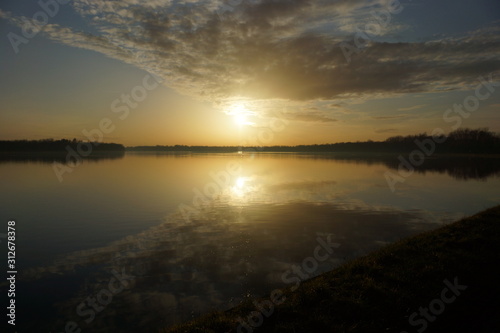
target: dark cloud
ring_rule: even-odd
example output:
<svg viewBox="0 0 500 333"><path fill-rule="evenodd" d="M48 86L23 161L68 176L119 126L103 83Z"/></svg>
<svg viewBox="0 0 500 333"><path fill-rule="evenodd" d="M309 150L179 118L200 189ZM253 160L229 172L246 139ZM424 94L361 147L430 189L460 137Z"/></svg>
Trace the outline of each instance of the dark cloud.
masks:
<svg viewBox="0 0 500 333"><path fill-rule="evenodd" d="M310 108L303 111L298 111L286 113L281 113L280 116L286 119L295 121L314 122L319 122L328 123L337 122L337 119L332 118L323 112L316 108Z"/></svg>
<svg viewBox="0 0 500 333"><path fill-rule="evenodd" d="M373 116L372 119L380 120L384 120L395 119L407 118L407 115L395 115L391 116Z"/></svg>
<svg viewBox="0 0 500 333"><path fill-rule="evenodd" d="M420 104L422 105L415 105L410 107L400 108L399 107L398 111L410 111L422 108L426 106L425 104Z"/></svg>
<svg viewBox="0 0 500 333"><path fill-rule="evenodd" d="M339 120L330 118L321 114L296 114L291 117L292 120L300 121L317 122L336 122Z"/></svg>
<svg viewBox="0 0 500 333"><path fill-rule="evenodd" d="M337 108L341 108L343 107L339 104L329 104L328 107L331 108L335 109Z"/></svg>
<svg viewBox="0 0 500 333"><path fill-rule="evenodd" d="M342 42L351 43L339 25L343 18L363 18L374 8L384 6L388 0L362 1L301 1L295 0L263 1L244 1L230 10L221 11L221 3L214 1L156 1L146 4L134 1L75 0L74 6L81 15L93 18L93 23L101 35L89 35L52 24L44 33L50 38L61 43L94 50L143 68L152 68L166 79L165 83L183 93L215 101L237 96L256 99L315 100L329 100L367 95L442 91L465 88L477 81L478 76L500 70L500 34L497 28L473 32L469 36L424 42L409 42L391 43L371 41L351 57L349 64L341 48ZM317 115L298 115L304 119L322 119Z"/></svg>
<svg viewBox="0 0 500 333"><path fill-rule="evenodd" d="M384 133L394 133L398 132L398 130L393 128L389 128L385 129L381 129L375 130L375 133L383 134Z"/></svg>

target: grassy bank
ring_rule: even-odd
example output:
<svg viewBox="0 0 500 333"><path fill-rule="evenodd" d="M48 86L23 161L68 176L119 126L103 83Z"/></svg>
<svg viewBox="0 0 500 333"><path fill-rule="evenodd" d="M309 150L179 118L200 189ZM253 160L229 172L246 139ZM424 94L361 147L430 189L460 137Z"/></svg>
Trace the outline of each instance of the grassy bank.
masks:
<svg viewBox="0 0 500 333"><path fill-rule="evenodd" d="M250 314L257 310L251 299L228 311L209 314L191 322L163 330L168 333L191 332L298 332L450 332L500 332L500 268L500 205L493 208L438 229L389 245L367 256L356 259L332 271L303 282L297 290L284 289L286 299L282 304L274 306L269 317L263 316L263 323L257 327L239 328L238 317L246 321ZM450 287L450 284L468 287ZM261 303L267 299L256 300Z"/></svg>

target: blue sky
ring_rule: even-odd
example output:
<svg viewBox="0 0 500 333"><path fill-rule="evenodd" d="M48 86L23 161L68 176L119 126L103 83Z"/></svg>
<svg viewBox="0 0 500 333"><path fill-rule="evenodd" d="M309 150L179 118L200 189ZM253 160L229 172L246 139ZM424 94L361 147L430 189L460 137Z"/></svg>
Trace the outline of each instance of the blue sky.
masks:
<svg viewBox="0 0 500 333"><path fill-rule="evenodd" d="M255 138L277 111L288 126L265 144L301 144L373 139L384 139L389 136L429 132L438 127L449 133L454 123L443 120L445 111L472 95L480 77L491 77L493 84L499 83L500 65L500 2L491 0L469 1L391 0L281 1L259 0L233 1L234 6L219 0L170 0L140 1L74 0L64 4L48 1L48 21L35 37L24 36L25 20L47 12L38 2L5 0L0 5L0 50L2 78L0 85L2 108L0 115L0 139L63 137L85 138L81 131L97 127L101 118L113 119L115 129L104 139L131 145L154 144L237 144L246 137ZM500 85L468 117L462 119L461 127L487 127L500 133ZM112 103L142 84L148 73L154 73L161 83L122 120L113 112ZM26 38L18 45L12 38Z"/></svg>

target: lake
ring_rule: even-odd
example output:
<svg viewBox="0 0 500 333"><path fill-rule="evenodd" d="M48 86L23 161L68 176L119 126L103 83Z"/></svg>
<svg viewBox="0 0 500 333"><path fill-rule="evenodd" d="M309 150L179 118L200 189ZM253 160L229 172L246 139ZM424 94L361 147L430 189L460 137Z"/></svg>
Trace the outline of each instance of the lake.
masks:
<svg viewBox="0 0 500 333"><path fill-rule="evenodd" d="M395 185L393 192L386 179L387 172L398 175L398 156L265 153L250 154L128 153L120 157L85 160L58 180L49 157L3 157L0 161L2 237L6 234L8 220L16 220L16 261L19 274L16 284L17 324L19 331L68 332L79 329L90 332L124 332L153 331L200 315L214 309L225 310L237 304L247 297L268 296L271 290L300 284L301 279L315 276L386 244L442 225L500 203L500 163L498 159L471 157L443 157L426 160L423 165ZM6 294L7 284L2 281L1 292Z"/></svg>

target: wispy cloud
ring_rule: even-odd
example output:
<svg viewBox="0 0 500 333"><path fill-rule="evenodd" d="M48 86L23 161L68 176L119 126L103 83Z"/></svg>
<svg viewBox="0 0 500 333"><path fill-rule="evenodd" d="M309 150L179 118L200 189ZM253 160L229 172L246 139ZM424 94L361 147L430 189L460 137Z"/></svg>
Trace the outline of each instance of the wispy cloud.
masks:
<svg viewBox="0 0 500 333"><path fill-rule="evenodd" d="M399 108L398 111L410 111L420 109L428 105L424 104L420 104L422 105L417 105L409 107L403 108Z"/></svg>
<svg viewBox="0 0 500 333"><path fill-rule="evenodd" d="M394 115L390 116L375 116L371 117L372 119L381 120L398 119L407 118L407 115Z"/></svg>
<svg viewBox="0 0 500 333"><path fill-rule="evenodd" d="M165 79L165 84L182 93L213 102L223 101L236 96L258 100L274 99L304 101L324 101L376 94L387 95L465 89L485 72L500 71L500 34L497 28L480 30L465 36L425 42L402 42L398 43L372 42L347 65L339 44L348 37L340 27L350 18L362 18L374 8L385 6L389 0L343 0L334 2L323 0L244 1L232 11L227 11L220 16L223 3L217 0L159 0L144 2L136 0L74 0L72 4L76 12L90 21L97 34L78 31L55 24L47 25L42 33L51 40L75 47L92 50L154 72ZM318 114L298 114L295 119L315 121L336 121ZM21 25L22 19L1 11L0 16L14 24ZM417 105L400 111L417 110ZM386 117L374 117L374 119L393 119Z"/></svg>
<svg viewBox="0 0 500 333"><path fill-rule="evenodd" d="M398 130L393 128L388 128L384 129L381 129L375 130L375 133L383 134L384 133L394 133L398 132Z"/></svg>
<svg viewBox="0 0 500 333"><path fill-rule="evenodd" d="M291 120L295 121L312 122L316 122L331 123L339 121L330 117L320 112L311 112L307 113L307 112L302 113L298 112L296 113L292 113L284 114L284 117Z"/></svg>

